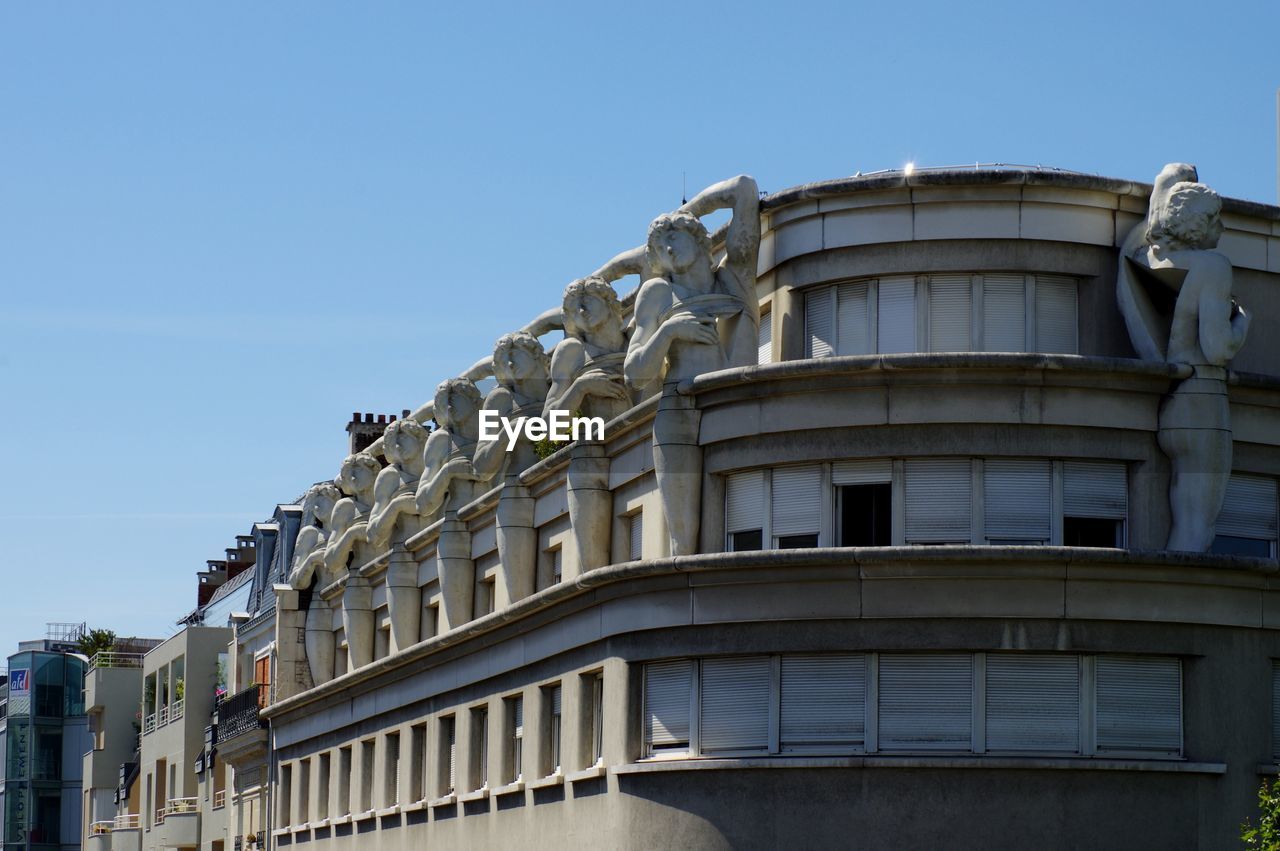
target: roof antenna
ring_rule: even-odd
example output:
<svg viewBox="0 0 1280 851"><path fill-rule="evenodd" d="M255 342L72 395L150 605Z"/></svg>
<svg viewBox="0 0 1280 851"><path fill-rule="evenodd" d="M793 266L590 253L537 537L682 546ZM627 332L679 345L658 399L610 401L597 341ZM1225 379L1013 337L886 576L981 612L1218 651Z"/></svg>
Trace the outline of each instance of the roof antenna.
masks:
<svg viewBox="0 0 1280 851"><path fill-rule="evenodd" d="M682 206L687 203L686 175L686 172L682 170L682 200L681 202Z"/></svg>

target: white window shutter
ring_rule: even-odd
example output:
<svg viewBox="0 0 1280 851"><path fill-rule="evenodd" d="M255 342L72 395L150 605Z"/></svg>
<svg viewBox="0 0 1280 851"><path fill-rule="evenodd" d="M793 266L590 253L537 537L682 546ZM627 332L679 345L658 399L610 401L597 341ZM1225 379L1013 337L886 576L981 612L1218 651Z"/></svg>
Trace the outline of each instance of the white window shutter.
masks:
<svg viewBox="0 0 1280 851"><path fill-rule="evenodd" d="M1078 293L1076 280L1068 277L1042 275L1035 278L1036 347L1039 352L1061 354L1078 354L1077 305Z"/></svg>
<svg viewBox="0 0 1280 851"><path fill-rule="evenodd" d="M834 486L886 483L891 482L892 474L892 463L890 459L871 459L869 460L843 461L833 464L832 476Z"/></svg>
<svg viewBox="0 0 1280 851"><path fill-rule="evenodd" d="M1051 461L1039 459L989 459L984 462L983 482L984 486L985 536L989 540L1049 541L1050 536L1050 504L1052 484Z"/></svg>
<svg viewBox="0 0 1280 851"><path fill-rule="evenodd" d="M629 517L629 558L633 561L642 559L643 529L643 515L642 511L638 511Z"/></svg>
<svg viewBox="0 0 1280 851"><path fill-rule="evenodd" d="M973 668L971 654L880 654L878 679L879 699L878 723L880 751L970 751L972 744L972 702Z"/></svg>
<svg viewBox="0 0 1280 851"><path fill-rule="evenodd" d="M448 730L448 788L451 793L456 788L456 719L450 719Z"/></svg>
<svg viewBox="0 0 1280 851"><path fill-rule="evenodd" d="M983 276L983 350L993 352L1026 352L1026 333L1025 314L1026 310L1025 279L1023 275L989 274Z"/></svg>
<svg viewBox="0 0 1280 851"><path fill-rule="evenodd" d="M864 656L859 654L831 654L827 655L783 655L781 659L780 710L780 748L782 753L826 752L855 749L863 745L865 737L866 665Z"/></svg>
<svg viewBox="0 0 1280 851"><path fill-rule="evenodd" d="M915 279L909 276L881 278L878 283L877 331L878 351L882 353L900 353L917 351L915 335L916 330L915 307Z"/></svg>
<svg viewBox="0 0 1280 851"><path fill-rule="evenodd" d="M764 471L757 470L728 475L726 485L726 511L725 526L728 533L763 529L764 497Z"/></svg>
<svg viewBox="0 0 1280 851"><path fill-rule="evenodd" d="M704 659L701 663L700 706L700 750L704 752L745 751L769 752L769 720L772 680L772 662L767 656L721 659Z"/></svg>
<svg viewBox="0 0 1280 851"><path fill-rule="evenodd" d="M761 315L758 332L758 364L767 364L773 362L772 353L772 312Z"/></svg>
<svg viewBox="0 0 1280 851"><path fill-rule="evenodd" d="M963 543L971 540L971 463L968 458L948 459L908 459L905 463L905 530L907 543Z"/></svg>
<svg viewBox="0 0 1280 851"><path fill-rule="evenodd" d="M820 527L821 468L816 466L778 468L773 470L771 491L772 503L772 533L774 537L816 533Z"/></svg>
<svg viewBox="0 0 1280 851"><path fill-rule="evenodd" d="M837 289L837 353L841 355L860 355L870 353L868 313L868 284L864 282L839 285Z"/></svg>
<svg viewBox="0 0 1280 851"><path fill-rule="evenodd" d="M1232 473L1229 479L1223 505L1216 524L1216 534L1227 536L1275 541L1277 537L1277 484L1274 478Z"/></svg>
<svg viewBox="0 0 1280 851"><path fill-rule="evenodd" d="M669 662L653 663L645 665L645 683L644 696L646 733L648 745L652 748L684 747L689 743L691 690L693 665L689 659Z"/></svg>
<svg viewBox="0 0 1280 851"><path fill-rule="evenodd" d="M930 277L928 290L929 294L929 352L959 352L970 351L971 301L972 285L970 275L936 275Z"/></svg>
<svg viewBox="0 0 1280 851"><path fill-rule="evenodd" d="M522 697L515 697L512 701L514 735L518 737L523 735L523 701Z"/></svg>
<svg viewBox="0 0 1280 851"><path fill-rule="evenodd" d="M1099 518L1124 520L1127 515L1127 480L1126 465L1122 462L1088 461L1063 461L1063 515L1070 517Z"/></svg>
<svg viewBox="0 0 1280 851"><path fill-rule="evenodd" d="M1097 747L1099 751L1142 752L1177 755L1181 750L1181 667L1178 658L1108 655L1099 655L1096 660L1097 681L1096 696Z"/></svg>
<svg viewBox="0 0 1280 851"><path fill-rule="evenodd" d="M834 307L835 287L824 287L805 293L806 358L818 358L832 356L835 352L835 311Z"/></svg>
<svg viewBox="0 0 1280 851"><path fill-rule="evenodd" d="M1272 660L1272 706L1271 710L1272 726L1272 750L1273 758L1280 759L1280 660Z"/></svg>
<svg viewBox="0 0 1280 851"><path fill-rule="evenodd" d="M986 655L986 746L989 751L1021 751L1075 753L1079 751L1080 661L1077 655L990 653Z"/></svg>

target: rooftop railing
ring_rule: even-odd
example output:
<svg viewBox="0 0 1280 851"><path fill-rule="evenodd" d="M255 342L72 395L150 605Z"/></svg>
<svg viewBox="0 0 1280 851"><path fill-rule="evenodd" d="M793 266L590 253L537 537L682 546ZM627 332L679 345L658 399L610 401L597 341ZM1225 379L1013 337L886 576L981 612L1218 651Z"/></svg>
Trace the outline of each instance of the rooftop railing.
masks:
<svg viewBox="0 0 1280 851"><path fill-rule="evenodd" d="M89 671L101 668L141 668L143 655L132 653L120 653L112 651L105 651L94 654L89 664Z"/></svg>
<svg viewBox="0 0 1280 851"><path fill-rule="evenodd" d="M268 686L255 684L220 701L217 706L218 720L216 743L221 744L245 733L264 728L266 724L258 717L269 688Z"/></svg>

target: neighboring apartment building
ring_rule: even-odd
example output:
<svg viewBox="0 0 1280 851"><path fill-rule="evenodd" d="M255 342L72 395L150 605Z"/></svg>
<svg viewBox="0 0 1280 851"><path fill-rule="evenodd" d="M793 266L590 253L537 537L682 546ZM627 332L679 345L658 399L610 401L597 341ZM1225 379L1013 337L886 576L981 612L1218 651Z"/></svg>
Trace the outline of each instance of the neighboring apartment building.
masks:
<svg viewBox="0 0 1280 851"><path fill-rule="evenodd" d="M562 450L383 551L361 551L333 584L278 589L275 701L264 712L270 724L272 848L400 850L423 847L992 847L1198 847L1229 847L1280 753L1280 651L1275 586L1280 448L1280 208L1226 199L1220 250L1231 262L1236 298L1254 317L1246 343L1219 378L1234 456L1212 553L1169 551L1174 444L1166 439L1166 401L1193 372L1184 364L1139 356L1117 301L1119 249L1148 212L1148 184L1036 169L974 169L856 177L788 189L762 198L758 267L759 363L689 378L612 420L601 443ZM691 429L657 435L698 462L683 472L695 488L695 552L671 557L672 529L654 468L655 420L671 410L698 412ZM525 508L537 560L530 595L520 597L500 555ZM586 488L608 495L603 522L577 537L570 518ZM305 646L334 647L334 678L308 683ZM584 568L579 546L603 545L605 563ZM1152 316L1170 315L1176 291L1153 295ZM248 722L242 728L259 760L265 738ZM167 795L191 794L171 778Z"/></svg>

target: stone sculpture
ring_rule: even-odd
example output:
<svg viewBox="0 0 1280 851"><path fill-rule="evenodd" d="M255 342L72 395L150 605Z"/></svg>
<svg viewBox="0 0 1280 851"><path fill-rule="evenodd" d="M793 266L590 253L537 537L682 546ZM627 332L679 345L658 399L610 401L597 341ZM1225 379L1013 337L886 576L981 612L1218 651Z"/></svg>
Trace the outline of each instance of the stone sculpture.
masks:
<svg viewBox="0 0 1280 851"><path fill-rule="evenodd" d="M1170 498L1172 525L1167 548L1203 552L1211 547L1232 464L1232 437L1225 368L1244 343L1250 319L1232 295L1233 272L1230 260L1214 250L1221 235L1221 200L1214 191L1200 182L1194 166L1170 163L1155 179L1146 220L1133 229L1122 246L1117 277L1117 298L1135 349L1142 358L1189 365L1193 372L1164 399L1159 412L1158 443L1172 463ZM1167 318L1156 305L1173 294L1172 316ZM1157 298L1153 299L1144 282L1156 287Z"/></svg>
<svg viewBox="0 0 1280 851"><path fill-rule="evenodd" d="M436 390L433 410L439 427L429 435L424 453L424 469L416 495L417 510L427 519L436 519L443 511L444 519L437 545L437 568L442 598L440 628L444 632L471 620L474 597L474 566L470 550L471 539L466 523L457 520L457 510L479 495L482 483L488 479L477 472L473 462L478 440L478 414L482 400L479 390L472 381L461 377L442 382Z"/></svg>
<svg viewBox="0 0 1280 851"><path fill-rule="evenodd" d="M333 509L342 496L337 488L332 482L322 482L310 488L303 499L302 525L296 538L288 584L295 591L319 590L336 581L337 577L329 574L325 568L324 556ZM335 654L332 610L318 593L312 593L305 613L304 644L312 685L319 685L333 678Z"/></svg>
<svg viewBox="0 0 1280 851"><path fill-rule="evenodd" d="M421 524L417 522L416 495L419 481L424 469L424 452L429 433L423 426L410 419L400 419L389 424L384 432L382 446L384 456L389 466L381 470L375 481L373 503L368 524L368 542L375 553L384 551L393 538L396 525L412 524L414 528L406 528L401 540L406 539L419 531Z"/></svg>
<svg viewBox="0 0 1280 851"><path fill-rule="evenodd" d="M651 223L642 263L636 249L618 257L601 271L607 281L622 268L655 275L642 283L635 302L635 327L628 348L623 371L628 385L642 392L662 382L662 396L654 424L654 459L656 475L674 555L693 554L698 548L702 467L702 450L698 443L700 416L691 398L677 394L678 382L715 370L755 364L758 352L759 309L755 288L760 239L759 198L755 180L742 175L708 187L673 213L661 215ZM725 257L718 265L713 262L710 237L698 217L724 207L733 209L725 241Z"/></svg>
<svg viewBox="0 0 1280 851"><path fill-rule="evenodd" d="M340 577L346 570L346 579L342 594L343 619L351 670L373 662L374 620L372 604L372 589L368 580L349 570L351 566L359 567L369 554L367 543L367 524L373 501L374 486L382 467L374 456L362 452L348 456L343 463L336 481L339 488L346 496L335 505L332 514L331 532L326 544L324 559L326 571Z"/></svg>
<svg viewBox="0 0 1280 851"><path fill-rule="evenodd" d="M482 442L477 449L475 463L477 472L494 480L506 476L497 510L497 540L502 581L496 588L495 606L505 606L533 593L536 573L537 532L534 526L534 500L527 487L519 483L519 474L540 460L532 444L523 431L510 451L505 440ZM538 339L525 331L503 335L494 346L493 367L498 384L485 399L484 408L511 422L527 417L541 417L550 385L549 358Z"/></svg>
<svg viewBox="0 0 1280 851"><path fill-rule="evenodd" d="M633 404L621 372L626 352L622 307L612 286L602 278L593 276L573 281L565 290L562 305L566 338L557 345L551 357L551 384L543 414L548 418L554 409L612 420ZM609 488L609 460L600 441L581 441L573 448L567 476L569 516L581 571L589 570L609 564L612 494Z"/></svg>

